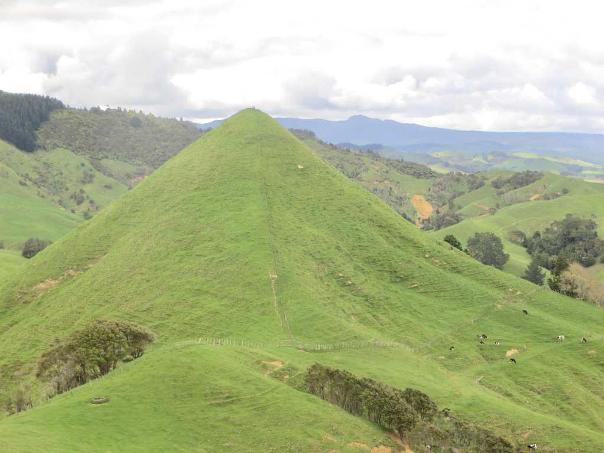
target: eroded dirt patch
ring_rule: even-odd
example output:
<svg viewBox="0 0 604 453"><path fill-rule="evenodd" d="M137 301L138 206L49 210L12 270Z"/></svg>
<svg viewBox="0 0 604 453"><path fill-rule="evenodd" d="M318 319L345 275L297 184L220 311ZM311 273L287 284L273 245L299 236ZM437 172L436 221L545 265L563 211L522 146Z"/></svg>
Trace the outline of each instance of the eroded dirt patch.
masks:
<svg viewBox="0 0 604 453"><path fill-rule="evenodd" d="M394 453L392 448L391 447L381 446L376 446L378 447L374 447L371 449L371 453Z"/></svg>
<svg viewBox="0 0 604 453"><path fill-rule="evenodd" d="M58 278L49 278L35 285L32 289L33 295L36 297L40 296L56 286L65 279L69 277L74 277L81 273L72 269L70 269L65 272Z"/></svg>
<svg viewBox="0 0 604 453"><path fill-rule="evenodd" d="M429 218L433 211L433 207L425 198L425 197L419 194L414 194L411 199L412 204L421 220L425 220Z"/></svg>
<svg viewBox="0 0 604 453"><path fill-rule="evenodd" d="M56 286L59 283L60 279L55 279L49 278L39 283L33 287L33 290L36 295L40 295Z"/></svg>
<svg viewBox="0 0 604 453"><path fill-rule="evenodd" d="M263 361L261 362L265 370L265 375L268 375L277 370L281 368L285 365L285 362L284 362L280 360L276 360L272 361Z"/></svg>
<svg viewBox="0 0 604 453"><path fill-rule="evenodd" d="M361 442L359 442L353 441L348 444L348 447L355 448L365 451L369 451L371 450L369 446Z"/></svg>

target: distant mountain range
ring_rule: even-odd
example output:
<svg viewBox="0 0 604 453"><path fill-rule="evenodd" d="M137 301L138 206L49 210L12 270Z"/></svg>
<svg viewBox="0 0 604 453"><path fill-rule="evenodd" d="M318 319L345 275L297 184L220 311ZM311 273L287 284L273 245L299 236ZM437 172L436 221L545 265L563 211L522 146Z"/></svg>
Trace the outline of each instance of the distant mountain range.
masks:
<svg viewBox="0 0 604 453"><path fill-rule="evenodd" d="M312 130L321 140L336 144L347 143L358 145L372 145L376 148L389 148L391 152L421 152L450 151L475 153L492 152L530 152L551 155L565 156L597 163L604 163L604 135L598 134L551 132L494 132L457 130L423 126L415 124L400 123L392 120L383 120L357 115L346 120L336 121L318 119L278 118L279 123L288 128ZM220 124L221 120L199 125L203 128L212 127Z"/></svg>

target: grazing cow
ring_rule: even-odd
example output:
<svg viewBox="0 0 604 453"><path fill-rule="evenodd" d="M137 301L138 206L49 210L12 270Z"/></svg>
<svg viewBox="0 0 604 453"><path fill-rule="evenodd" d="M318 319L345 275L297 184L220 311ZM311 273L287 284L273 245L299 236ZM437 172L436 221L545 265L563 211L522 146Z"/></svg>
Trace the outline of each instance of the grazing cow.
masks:
<svg viewBox="0 0 604 453"><path fill-rule="evenodd" d="M517 362L515 358L510 358L510 359L509 361L514 364L517 364Z"/></svg>
<svg viewBox="0 0 604 453"><path fill-rule="evenodd" d="M484 340L482 339L481 338L479 342L481 343L479 344L484 344Z"/></svg>
<svg viewBox="0 0 604 453"><path fill-rule="evenodd" d="M443 408L441 412L442 412L442 413L445 417L449 417L451 410L450 408Z"/></svg>
<svg viewBox="0 0 604 453"><path fill-rule="evenodd" d="M449 351L453 351L455 348L456 347L452 345L451 347L450 345Z"/></svg>
<svg viewBox="0 0 604 453"><path fill-rule="evenodd" d="M588 341L586 337L582 337L582 338L581 342L583 343L587 343Z"/></svg>
<svg viewBox="0 0 604 453"><path fill-rule="evenodd" d="M525 309L523 309L522 312L526 315L528 315L528 311Z"/></svg>
<svg viewBox="0 0 604 453"><path fill-rule="evenodd" d="M565 336L563 335L559 335L556 337L556 341L561 342L565 341Z"/></svg>
<svg viewBox="0 0 604 453"><path fill-rule="evenodd" d="M481 341L483 341L487 339L488 338L487 335L483 334L479 335L478 334L478 339Z"/></svg>
<svg viewBox="0 0 604 453"><path fill-rule="evenodd" d="M527 446L529 450L536 450L537 448L537 444L533 443L534 444L530 444Z"/></svg>
<svg viewBox="0 0 604 453"><path fill-rule="evenodd" d="M495 345L498 346L502 343L498 340L496 342L495 340Z"/></svg>

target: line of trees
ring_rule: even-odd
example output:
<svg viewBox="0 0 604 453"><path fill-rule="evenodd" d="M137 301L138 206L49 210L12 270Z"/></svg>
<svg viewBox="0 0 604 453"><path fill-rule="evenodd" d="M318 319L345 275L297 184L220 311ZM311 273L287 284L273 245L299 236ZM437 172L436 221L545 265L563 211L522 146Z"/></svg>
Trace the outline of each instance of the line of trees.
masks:
<svg viewBox="0 0 604 453"><path fill-rule="evenodd" d="M345 370L331 368L315 363L305 372L305 390L327 401L340 407L354 415L364 417L385 429L393 431L402 438L406 438L418 445L426 444L439 446L439 451L483 451L509 453L516 451L511 443L487 430L454 417L448 408L439 413L437 404L421 391L409 388L402 390L368 378L359 378Z"/></svg>
<svg viewBox="0 0 604 453"><path fill-rule="evenodd" d="M412 389L400 390L367 378L358 378L347 371L326 367L319 364L315 364L306 371L305 382L307 391L341 407L352 414L363 417L385 428L393 431L403 438L417 423L421 419L431 421L438 410L436 404L425 394L417 390Z"/></svg>

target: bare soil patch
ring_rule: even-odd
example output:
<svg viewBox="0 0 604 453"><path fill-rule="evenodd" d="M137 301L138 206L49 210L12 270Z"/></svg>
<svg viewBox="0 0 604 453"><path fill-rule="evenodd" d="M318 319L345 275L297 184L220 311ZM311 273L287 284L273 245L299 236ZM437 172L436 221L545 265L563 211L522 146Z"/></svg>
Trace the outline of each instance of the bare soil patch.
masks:
<svg viewBox="0 0 604 453"><path fill-rule="evenodd" d="M418 214L419 218L422 220L428 219L431 215L433 211L433 207L422 195L414 194L411 199L412 204Z"/></svg>
<svg viewBox="0 0 604 453"><path fill-rule="evenodd" d="M506 358L508 358L513 357L513 356L518 354L519 352L519 350L515 348L509 349L511 350L506 351Z"/></svg>

